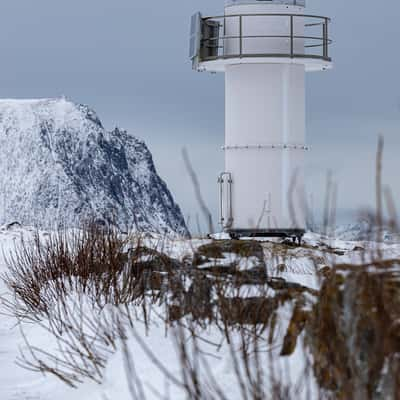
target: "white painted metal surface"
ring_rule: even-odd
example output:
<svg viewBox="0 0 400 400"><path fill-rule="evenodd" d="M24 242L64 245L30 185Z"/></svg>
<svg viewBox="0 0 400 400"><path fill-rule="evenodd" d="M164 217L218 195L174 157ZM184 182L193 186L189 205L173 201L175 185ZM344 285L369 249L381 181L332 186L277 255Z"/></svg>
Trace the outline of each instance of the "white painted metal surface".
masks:
<svg viewBox="0 0 400 400"><path fill-rule="evenodd" d="M331 67L329 57L307 58L305 51L305 40L304 1L288 0L258 1L244 0L227 0L223 25L223 53L214 59L201 60L198 70L225 71L225 174L220 177L222 197L221 205L224 228L230 231L252 230L257 231L306 230L305 182L304 165L307 148L305 140L305 71L310 70L321 70Z"/></svg>
<svg viewBox="0 0 400 400"><path fill-rule="evenodd" d="M291 20L288 16L266 15L269 14L300 14L304 11L303 7L282 5L283 4L264 4L258 1L258 4L249 4L229 5L225 7L225 15L230 17L226 18L225 27L227 36L242 36L247 38L242 40L242 46L241 55L263 53L290 54L291 50L291 40L287 37L278 38L277 36L287 36L290 32L290 26ZM227 39L224 47L225 55L229 56L240 53L240 38ZM297 17L293 19L293 36L304 36L304 18ZM297 54L304 54L304 39L299 39L294 40L294 52ZM275 36L269 38L264 36Z"/></svg>
<svg viewBox="0 0 400 400"><path fill-rule="evenodd" d="M247 65L231 65L226 70L226 112L225 169L233 175L232 200L233 222L232 229L305 229L304 190L305 117L305 79L304 66L285 64L249 64Z"/></svg>

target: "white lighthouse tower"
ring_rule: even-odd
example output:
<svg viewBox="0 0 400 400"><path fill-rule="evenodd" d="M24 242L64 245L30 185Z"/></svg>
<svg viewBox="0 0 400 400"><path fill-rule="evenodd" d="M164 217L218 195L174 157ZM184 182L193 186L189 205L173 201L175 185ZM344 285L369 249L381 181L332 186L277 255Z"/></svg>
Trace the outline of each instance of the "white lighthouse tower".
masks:
<svg viewBox="0 0 400 400"><path fill-rule="evenodd" d="M301 240L306 228L306 212L304 167L307 148L305 137L305 72L319 71L331 68L331 61L328 51L330 40L328 34L329 18L305 14L305 0L226 0L224 15L213 17L203 17L199 12L192 17L190 56L196 71L225 72L225 171L219 176L220 194L220 221L223 229L233 237L248 236L276 236L297 238Z"/></svg>

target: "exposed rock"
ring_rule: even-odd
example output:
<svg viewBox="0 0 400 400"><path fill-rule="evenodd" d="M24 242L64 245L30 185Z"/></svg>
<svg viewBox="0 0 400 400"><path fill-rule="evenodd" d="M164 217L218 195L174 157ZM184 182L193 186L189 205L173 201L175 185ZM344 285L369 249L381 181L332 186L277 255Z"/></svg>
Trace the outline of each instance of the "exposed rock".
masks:
<svg viewBox="0 0 400 400"><path fill-rule="evenodd" d="M193 265L204 272L216 275L232 275L238 284L251 284L264 283L267 278L266 268L264 260L264 253L262 245L256 241L226 240L217 240L199 247L193 258Z"/></svg>
<svg viewBox="0 0 400 400"><path fill-rule="evenodd" d="M242 258L255 257L262 263L264 263L264 254L262 245L258 241L226 240L222 240L220 241L214 241L208 244L199 247L195 256L194 261L194 265L200 265L210 260L220 259L224 259L226 254L233 254Z"/></svg>
<svg viewBox="0 0 400 400"><path fill-rule="evenodd" d="M18 222L14 222L6 224L6 230L11 230L20 228L23 226Z"/></svg>
<svg viewBox="0 0 400 400"><path fill-rule="evenodd" d="M358 245L356 246L351 250L354 251L365 251L365 248L361 246Z"/></svg>
<svg viewBox="0 0 400 400"><path fill-rule="evenodd" d="M234 282L238 285L257 285L264 284L269 282L267 271L264 265L259 265L261 266L251 268L251 269L236 272Z"/></svg>
<svg viewBox="0 0 400 400"><path fill-rule="evenodd" d="M318 292L302 285L293 282L289 282L282 278L278 277L272 277L268 279L267 284L272 288L276 290L281 290L290 291L294 293L299 293L308 292L314 295L318 295Z"/></svg>
<svg viewBox="0 0 400 400"><path fill-rule="evenodd" d="M136 284L141 286L143 290L158 291L161 297L171 289L174 294L183 293L183 289L180 274L184 267L183 263L164 254L144 246L138 246L128 251L127 262L128 260L128 273L133 275L136 279Z"/></svg>
<svg viewBox="0 0 400 400"><path fill-rule="evenodd" d="M129 256L130 264L134 267L135 273L139 274L145 270L149 271L168 272L172 272L177 271L183 268L184 264L178 260L172 258L163 253L145 246L138 246L128 251Z"/></svg>
<svg viewBox="0 0 400 400"><path fill-rule="evenodd" d="M277 304L276 300L265 297L256 297L246 298L237 297L233 298L224 298L220 299L218 306L222 320L229 324L253 325L262 324L268 324L273 313L277 309Z"/></svg>

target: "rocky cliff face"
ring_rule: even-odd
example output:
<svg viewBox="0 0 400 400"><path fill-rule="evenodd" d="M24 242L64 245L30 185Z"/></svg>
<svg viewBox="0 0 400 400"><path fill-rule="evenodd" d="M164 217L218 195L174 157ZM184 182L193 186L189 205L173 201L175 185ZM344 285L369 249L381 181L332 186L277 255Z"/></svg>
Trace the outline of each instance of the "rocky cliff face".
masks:
<svg viewBox="0 0 400 400"><path fill-rule="evenodd" d="M107 223L114 223L122 229L134 229L142 231L188 233L179 207L174 201L166 185L156 172L151 154L144 142L119 129L109 132L105 130L95 112L86 106L75 104L64 99L44 100L4 100L0 102L0 224L15 221L47 229L63 226L75 226L83 220L92 219Z"/></svg>

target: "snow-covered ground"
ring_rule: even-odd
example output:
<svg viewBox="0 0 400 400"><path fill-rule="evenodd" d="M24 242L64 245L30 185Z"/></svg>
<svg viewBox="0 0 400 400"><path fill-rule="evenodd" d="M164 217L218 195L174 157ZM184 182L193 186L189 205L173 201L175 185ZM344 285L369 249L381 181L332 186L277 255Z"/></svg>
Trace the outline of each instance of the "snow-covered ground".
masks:
<svg viewBox="0 0 400 400"><path fill-rule="evenodd" d="M132 400L129 384L133 377L127 375L124 358L125 354L120 347L109 359L102 384L98 384L88 380L75 389L69 387L54 377L29 371L15 364L21 352L26 346L23 334L34 346L51 351L56 348L52 338L37 324L24 322L20 323L13 317L5 314L0 314L0 400L102 400L107 399ZM305 244L302 248L293 247L282 252L277 242L269 241L262 242L269 274L315 289L319 286L319 279L316 270L338 263L365 263L378 248L375 243L334 240L314 234L306 234ZM205 379L209 379L210 372L224 391L227 399L240 399L240 391L228 345L221 341L221 334L214 328L210 327L202 333L202 338L210 342L221 344L219 348L202 341L201 348L204 360L198 368L204 371ZM169 398L174 400L185 399L187 395L158 369L135 338L131 337L127 342L137 375L143 383L143 391L147 399ZM161 310L155 307L153 322L150 330L146 332L142 323L135 323L135 330L172 376L181 381L181 375L173 331L166 332L165 325L155 316ZM0 273L4 273L7 268L5 260L23 236L26 240L33 237L35 231L16 227L10 230L4 228L0 229ZM302 350L298 348L290 357L278 357L279 349L275 351L273 356L277 363L277 369L285 372L285 382L295 382L303 371L304 362ZM201 245L210 241L195 239L190 241L176 239L163 241L163 252L178 259L191 254ZM400 244L381 244L380 249L384 258L393 259L400 257ZM283 323L281 335L283 335L291 315L291 308L286 306L279 309L280 319ZM7 298L10 294L4 284L0 281L0 293ZM153 246L161 242L157 239L147 239ZM139 391L136 398L144 397Z"/></svg>

